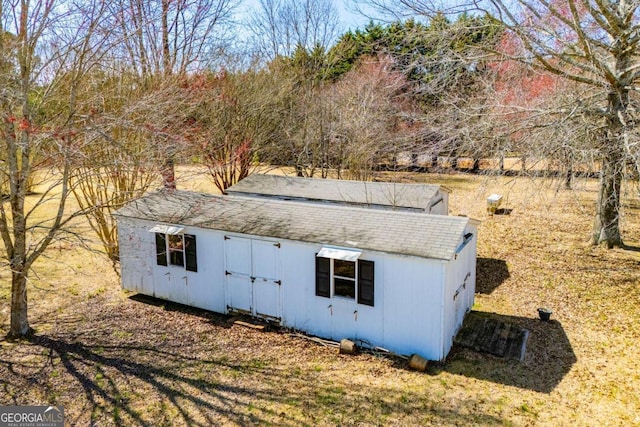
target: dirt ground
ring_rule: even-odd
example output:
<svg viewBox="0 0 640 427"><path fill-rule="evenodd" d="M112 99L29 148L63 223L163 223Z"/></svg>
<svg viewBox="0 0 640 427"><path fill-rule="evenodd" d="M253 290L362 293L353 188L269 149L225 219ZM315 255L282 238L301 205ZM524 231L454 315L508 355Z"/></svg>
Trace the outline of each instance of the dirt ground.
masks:
<svg viewBox="0 0 640 427"><path fill-rule="evenodd" d="M56 243L38 263L29 283L30 318L37 335L26 341L0 340L0 405L54 404L63 405L68 425L275 425L279 426L324 425L430 425L599 426L640 425L640 375L637 346L640 335L640 202L637 188L625 188L622 227L628 248L611 250L587 245L597 187L595 180L578 180L573 191L564 190L561 182L542 178L493 177L461 174L397 174L377 177L411 182L420 181L443 184L451 188L450 212L482 219L479 234L476 308L531 330L524 360L517 363L455 347L444 364L431 363L425 374L406 369L405 361L378 354L339 355L336 349L305 340L283 330L259 331L231 324L228 317L126 293L120 289L118 279L106 258L69 242ZM9 278L7 270L0 270L0 336L7 334L9 312ZM493 193L504 195L498 215L486 215L486 197ZM538 321L536 309L543 306L554 310L550 322ZM189 185L200 190L209 189L207 182L189 173Z"/></svg>

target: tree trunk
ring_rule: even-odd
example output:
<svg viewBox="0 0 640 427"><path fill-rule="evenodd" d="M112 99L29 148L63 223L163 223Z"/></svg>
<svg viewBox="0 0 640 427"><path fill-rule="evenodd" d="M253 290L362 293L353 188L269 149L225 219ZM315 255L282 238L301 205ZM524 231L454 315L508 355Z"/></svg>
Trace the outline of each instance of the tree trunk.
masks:
<svg viewBox="0 0 640 427"><path fill-rule="evenodd" d="M600 176L600 185L596 209L592 239L592 245L606 244L609 249L623 246L619 225L621 189L624 176L625 155L624 148L624 142L626 129L624 119L626 115L629 102L628 90L620 88L618 90L610 92L608 96L608 110L607 129L604 144L601 150L602 162Z"/></svg>
<svg viewBox="0 0 640 427"><path fill-rule="evenodd" d="M13 338L23 337L29 335L32 331L28 319L27 290L27 278L24 271L18 270L14 270L12 274L12 295L11 306L10 329L8 337Z"/></svg>
<svg viewBox="0 0 640 427"><path fill-rule="evenodd" d="M565 173L565 183L564 185L566 190L571 190L573 187L573 176L574 174L571 165L569 165Z"/></svg>
<svg viewBox="0 0 640 427"><path fill-rule="evenodd" d="M479 173L480 169L480 159L476 158L474 158L473 161L471 172L476 174Z"/></svg>
<svg viewBox="0 0 640 427"><path fill-rule="evenodd" d="M172 74L172 67L170 55L169 34L168 18L169 6L169 0L162 0L162 14L161 18L162 34L162 53L163 71L167 76Z"/></svg>
<svg viewBox="0 0 640 427"><path fill-rule="evenodd" d="M162 179L164 188L170 190L175 190L176 188L175 168L174 161L171 157L167 157L163 163L161 170Z"/></svg>
<svg viewBox="0 0 640 427"><path fill-rule="evenodd" d="M592 240L592 245L606 244L608 248L619 247L623 246L619 227L620 211L620 196L624 165L623 160L623 154L619 147L613 147L603 156L602 163L602 168L600 176L600 182Z"/></svg>
<svg viewBox="0 0 640 427"><path fill-rule="evenodd" d="M565 153L564 159L566 163L567 168L565 172L565 189L570 190L573 188L573 179L574 175L573 166L573 159L571 154L569 150L565 149Z"/></svg>

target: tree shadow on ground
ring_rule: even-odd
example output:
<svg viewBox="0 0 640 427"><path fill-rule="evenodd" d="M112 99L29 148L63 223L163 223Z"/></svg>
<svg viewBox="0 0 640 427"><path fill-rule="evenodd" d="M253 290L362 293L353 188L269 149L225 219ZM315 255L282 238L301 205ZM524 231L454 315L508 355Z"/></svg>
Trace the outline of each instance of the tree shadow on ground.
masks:
<svg viewBox="0 0 640 427"><path fill-rule="evenodd" d="M455 419L457 423L494 425L502 421L496 416L478 409L478 405L491 405L491 399L464 399L451 405L431 398L427 387L423 393L406 393L394 386L374 385L362 387L353 384L350 376L328 379L317 369L304 369L306 356L315 363L324 351L315 347L294 366L281 362L270 364L269 360L240 354L250 340L235 349L237 355L214 347L222 345L227 334L235 332L232 342L252 335L260 342L277 341L278 333L263 333L237 328L231 331L207 322L199 322L192 332L180 325L168 333L168 339L155 345L146 344L145 326L154 327L152 318L137 316L138 328L130 328L131 339L113 339L113 345L105 340L120 331L120 322L85 324L86 332L64 331L56 335L36 335L28 340L10 343L11 350L0 346L0 373L3 379L3 397L0 403L31 404L34 394L52 404L64 405L68 424L129 426L176 425L204 426L215 425L252 425L273 424L285 426L320 424L377 424L376 417L383 416L390 420L408 417L415 420L428 420L428 424L446 424ZM215 337L211 342L201 343L197 338L189 342L192 346L175 345L173 341L192 337L197 331ZM167 321L167 329L174 319L190 322L194 320L190 313L172 312L175 316ZM347 357L337 363L343 370L354 358ZM249 349L251 355L261 355L264 348ZM150 305L152 312L162 318L162 312ZM334 361L342 356L331 353L327 358ZM279 348L277 343L268 342L267 347ZM143 331L139 337L136 329ZM115 313L107 313L106 319Z"/></svg>
<svg viewBox="0 0 640 427"><path fill-rule="evenodd" d="M138 351L155 352L148 348L123 347L105 348L38 335L29 342L49 353L49 364L52 358L59 358L61 364L74 382L82 387L72 401L91 413L89 425L145 426L168 425L208 426L213 425L253 425L274 424L282 426L312 425L314 418L327 425L341 425L376 424L374 414L379 413L391 419L409 416L429 420L428 424L438 425L447 424L453 420L462 425L498 425L502 420L494 415L478 410L479 401L468 399L455 402L455 408L438 401L427 400L425 395L403 393L396 387L387 388L379 386L355 387L342 377L329 382L310 377L292 378L286 366L263 369L258 366L245 366L222 360L202 360L158 352L150 363L136 363ZM290 386L285 389L273 389L266 386L248 387L233 385L239 381L221 381L184 374L183 364L193 362L207 365L211 369L223 368L254 377L257 383L268 384L278 381ZM143 406L150 403L148 397L137 395L133 386L141 382L152 387L152 391L164 402L160 410L150 414ZM0 358L0 365L10 365L11 377L20 376L18 364ZM60 391L39 383L32 372L30 387L42 387L44 392L53 393ZM177 364L160 368L158 362L167 358L175 359ZM69 425L84 424L86 420L67 416ZM268 409L275 405L288 405L292 412ZM111 351L126 351L129 356L111 356ZM371 411L362 411L367 405ZM12 404L25 404L22 400ZM482 403L490 399L483 398Z"/></svg>
<svg viewBox="0 0 640 427"><path fill-rule="evenodd" d="M510 275L506 261L499 259L478 257L476 267L476 292L483 294L490 294L510 277Z"/></svg>
<svg viewBox="0 0 640 427"><path fill-rule="evenodd" d="M560 322L555 320L543 321L536 318L531 318L501 315L493 313L480 313L485 316L522 327L530 332L527 342L525 356L522 362L504 359L457 346L453 348L445 364L435 366L430 373L436 374L442 371L544 393L549 393L554 390L577 361L573 348Z"/></svg>
<svg viewBox="0 0 640 427"><path fill-rule="evenodd" d="M234 371L245 371L252 367L231 363L224 359L202 359L161 351L148 347L126 346L97 346L57 339L46 336L34 336L30 342L48 351L50 360L59 358L61 365L82 388L82 392L91 410L91 418L100 418L99 413L110 406L111 420L115 425L129 425L131 420L140 425L156 425L143 418L144 412L130 404L135 390L129 385L140 381L170 402L161 407L157 417L171 422L179 420L188 425L213 425L219 423L221 417L241 424L251 420L233 411L234 400L241 396L254 396L259 392L251 388L226 384L222 387L214 380L180 373L185 364L199 365L201 369L224 368ZM136 361L136 354L152 355L151 360L141 363ZM282 425L296 425L296 422L282 420ZM168 364L158 362L175 361Z"/></svg>

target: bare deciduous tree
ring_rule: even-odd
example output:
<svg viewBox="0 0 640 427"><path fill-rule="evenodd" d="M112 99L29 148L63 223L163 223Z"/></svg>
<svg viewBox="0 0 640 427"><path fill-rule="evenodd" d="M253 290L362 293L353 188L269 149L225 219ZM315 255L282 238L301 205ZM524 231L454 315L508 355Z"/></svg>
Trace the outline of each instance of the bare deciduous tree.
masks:
<svg viewBox="0 0 640 427"><path fill-rule="evenodd" d="M363 57L359 65L334 85L323 89L331 101L332 122L328 149L332 168L337 171L339 178L344 170L350 179L369 180L375 167L384 163L392 163L399 153L407 148L404 146L414 143L417 129L407 125L407 118L412 110L410 98L403 90L407 84L404 74L393 70L393 61L387 57Z"/></svg>
<svg viewBox="0 0 640 427"><path fill-rule="evenodd" d="M70 177L72 191L81 209L86 212L86 218L102 243L106 255L112 262L114 269L118 274L119 249L115 219L111 216L113 212L139 197L154 183L158 174L158 160L153 155L156 151L152 145L153 139L135 116L140 115L140 111L131 110L131 106L136 106L135 99L139 94L130 76L116 76L101 71L93 73L92 77L85 82L83 95L89 98L95 93L100 93L102 97L100 106L88 104L89 111L84 111L85 126L81 137L92 143L83 144L73 163Z"/></svg>
<svg viewBox="0 0 640 427"><path fill-rule="evenodd" d="M134 69L142 76L159 76L165 74L182 74L188 71L201 70L210 66L221 56L217 52L228 44L231 34L228 30L237 0L181 0L177 1L165 0L118 0L109 3L110 17L102 25L109 25L110 34L120 41L119 50L112 53L119 56L121 62Z"/></svg>
<svg viewBox="0 0 640 427"><path fill-rule="evenodd" d="M377 18L381 16L386 18L395 20L402 19L418 15L431 17L441 13L449 15L454 15L465 12L476 6L476 0L458 0L454 1L446 0L346 0L348 5L355 10L366 16L371 16L374 12Z"/></svg>
<svg viewBox="0 0 640 427"><path fill-rule="evenodd" d="M260 0L258 9L251 14L250 29L254 35L254 42L264 58L268 61L280 56L291 56L297 47L312 49L317 46L327 48L337 35L339 22L337 10L331 0Z"/></svg>
<svg viewBox="0 0 640 427"><path fill-rule="evenodd" d="M576 100L573 112L589 118L594 127L594 147L599 153L601 168L600 190L596 210L592 240L594 244L605 243L608 247L623 246L619 223L621 206L620 199L629 144L633 143L637 109L632 95L640 78L637 53L639 40L637 32L639 20L638 11L639 1L583 2L570 1L561 2L525 1L521 0L515 5L500 1L495 1L491 10L521 42L524 55L515 55L509 59L533 61L533 65L552 74L590 88L591 94L589 98Z"/></svg>
<svg viewBox="0 0 640 427"><path fill-rule="evenodd" d="M242 73L220 72L215 75L207 74L189 77L183 81L182 90L188 95L189 105L184 109L185 115L177 125L182 127L181 134L191 153L202 160L208 169L214 185L222 192L252 172L261 164L269 163L278 159L269 158L268 144L277 143L277 135L281 126L283 112L287 106L285 99L291 94L286 81L279 80L277 75L264 71L248 70Z"/></svg>
<svg viewBox="0 0 640 427"><path fill-rule="evenodd" d="M178 142L179 138L167 131L174 128L166 119L179 117L182 100L162 97L172 91L171 86L188 73L195 73L218 66L223 51L227 48L233 37L231 33L233 12L238 4L238 0L155 0L151 1L133 0L118 0L109 3L110 13L107 20L102 23L102 27L118 47L110 52L111 65L127 73L133 72L139 79L137 85L147 91L135 100L135 105L152 114L148 117L161 117L159 122L148 121L147 131L147 135L152 136L156 143L152 148L155 152L155 156L162 164L159 168L165 187L175 188L175 163L182 148ZM146 108L144 100L153 101L154 96L160 101L157 109Z"/></svg>
<svg viewBox="0 0 640 427"><path fill-rule="evenodd" d="M3 244L3 256L11 271L11 311L9 335L14 337L28 335L31 331L28 318L27 289L28 277L34 263L54 240L64 237L72 220L82 214L81 210L69 210L67 203L71 193L69 178L71 161L78 151L76 104L75 93L79 84L100 57L104 40L95 31L104 11L104 2L65 3L63 6L52 0L14 3L3 1L0 7L0 50L3 62L0 72L0 118L2 122L0 132L6 164L2 171L6 175L9 189L0 206L0 234ZM46 174L46 185L41 186L37 195L27 203L28 182L39 174ZM71 22L75 29L68 28ZM50 111L57 111L53 117Z"/></svg>
<svg viewBox="0 0 640 427"><path fill-rule="evenodd" d="M549 126L568 121L582 124L583 134L592 140L589 144L597 153L600 166L600 187L591 239L594 244L604 244L610 248L623 245L620 229L621 193L627 163L637 158L637 94L640 78L638 49L640 41L638 30L640 22L640 2L636 0L620 1L532 0L505 1L501 0L476 0L468 9L485 13L501 24L517 43L519 48L508 52L488 48L505 61L516 61L530 68L550 74L574 83L579 89L575 92L586 96L575 97L561 108L556 105L539 112ZM362 0L368 5L432 17L439 4L428 0L399 0L393 3L382 0Z"/></svg>

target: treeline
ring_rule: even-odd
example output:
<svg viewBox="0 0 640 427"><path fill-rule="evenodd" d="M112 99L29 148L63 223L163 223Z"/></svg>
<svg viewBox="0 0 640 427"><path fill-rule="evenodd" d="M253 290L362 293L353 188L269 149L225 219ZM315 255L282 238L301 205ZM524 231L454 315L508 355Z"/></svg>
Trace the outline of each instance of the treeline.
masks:
<svg viewBox="0 0 640 427"><path fill-rule="evenodd" d="M326 176L330 170L340 177L367 179L375 166L382 163L391 164L404 152L455 150L460 144L460 133L443 131L425 121L427 113L435 117L438 110L446 110L453 97L461 108L461 100L472 99L489 74L481 49L498 41L501 29L492 19L463 16L452 22L441 15L425 24L411 20L385 25L370 23L365 29L344 33L332 47L297 45L288 56L279 55L267 62L241 71L208 72L183 76L179 86L185 95L175 97L185 100L181 109L190 127L187 135L178 135L185 143L182 152L206 164L217 187L222 191L244 176L258 163L292 166L302 176ZM185 129L181 121L174 121L175 125Z"/></svg>

